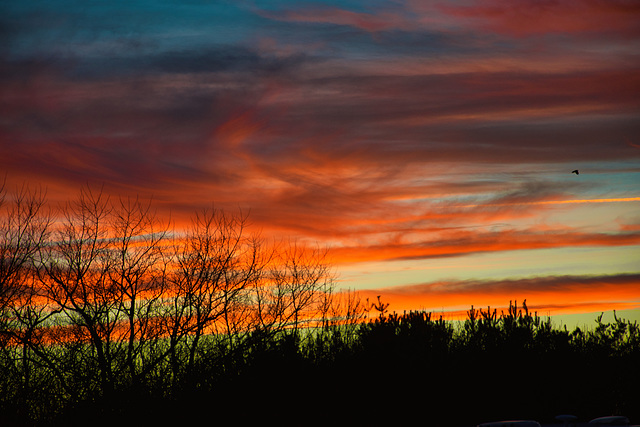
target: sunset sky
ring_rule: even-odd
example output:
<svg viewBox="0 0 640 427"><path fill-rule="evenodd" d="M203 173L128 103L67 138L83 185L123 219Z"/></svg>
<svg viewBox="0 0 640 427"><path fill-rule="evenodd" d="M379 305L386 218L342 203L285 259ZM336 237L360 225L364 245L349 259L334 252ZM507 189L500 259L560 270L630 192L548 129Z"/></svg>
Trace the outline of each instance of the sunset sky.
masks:
<svg viewBox="0 0 640 427"><path fill-rule="evenodd" d="M152 198L160 213L180 226L194 211L206 207L250 211L250 221L264 236L292 238L330 248L340 288L358 289L365 298L380 295L396 311L423 309L447 313L487 306L498 307L526 298L530 307L545 316L618 310L640 319L640 2L635 0L487 1L371 0L329 1L234 0L110 1L0 1L0 169L9 190L23 184L45 187L52 204L75 198L82 185L103 186L107 194Z"/></svg>

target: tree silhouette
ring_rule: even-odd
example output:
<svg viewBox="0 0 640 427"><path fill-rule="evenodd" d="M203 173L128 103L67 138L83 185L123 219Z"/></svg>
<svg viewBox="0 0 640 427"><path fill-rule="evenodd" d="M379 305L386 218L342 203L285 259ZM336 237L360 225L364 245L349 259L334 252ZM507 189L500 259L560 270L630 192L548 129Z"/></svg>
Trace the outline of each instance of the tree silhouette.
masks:
<svg viewBox="0 0 640 427"><path fill-rule="evenodd" d="M387 312L388 306L389 308L389 303L382 303L381 301L381 297L379 294L377 297L377 303L372 303L372 308L379 312L379 317L383 317Z"/></svg>
<svg viewBox="0 0 640 427"><path fill-rule="evenodd" d="M252 283L260 281L268 258L261 252L261 248L255 237L247 237L244 232L247 219L242 213L229 216L221 211L209 210L195 216L187 233L175 243L171 264L173 272L170 276L172 303L166 317L173 369L177 372L184 365L189 372L193 369L200 342L203 336L224 334L229 337L227 345L233 344L230 338L241 331L246 323L245 304L249 287ZM180 360L181 346L186 349L186 361Z"/></svg>
<svg viewBox="0 0 640 427"><path fill-rule="evenodd" d="M391 313L381 294L374 303L363 302L355 291L337 291L326 251L289 241L276 244L248 231L248 216L211 209L196 213L188 229L179 233L158 219L149 204L136 199L110 199L102 192L83 188L77 198L53 212L48 210L43 192L21 188L10 195L0 193L0 424L73 425L95 416L108 423L124 419L166 423L164 407L175 404L181 417L198 418L203 405L215 402L229 412L246 413L248 390L268 390L250 403L258 410L252 422L276 421L274 409L285 402L293 411L278 414L278 421L322 425L342 419L347 424L411 421L426 404L433 423L440 425L472 425L491 418L528 416L553 420L556 415L570 411L584 421L606 413L623 413L631 419L638 418L640 327L615 315L613 322L605 323L600 315L593 329L557 329L549 319L543 320L526 305L513 300L505 310L469 308L466 320L457 325L423 312ZM370 408L344 415L341 406L328 404L312 419L308 418L309 395L298 391L307 389L351 402L352 408ZM464 407L453 422L447 413L453 402ZM373 309L378 316L366 316Z"/></svg>

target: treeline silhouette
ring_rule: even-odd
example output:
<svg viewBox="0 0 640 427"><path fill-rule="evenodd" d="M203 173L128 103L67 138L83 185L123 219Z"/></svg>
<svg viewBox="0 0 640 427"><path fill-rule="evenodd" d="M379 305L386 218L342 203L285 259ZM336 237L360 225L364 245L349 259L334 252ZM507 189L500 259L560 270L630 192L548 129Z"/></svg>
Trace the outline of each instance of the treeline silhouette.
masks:
<svg viewBox="0 0 640 427"><path fill-rule="evenodd" d="M619 413L638 420L640 333L638 325L618 318L608 324L597 318L594 329L560 329L513 302L506 312L470 309L466 320L460 324L432 318L432 313L389 314L386 303L363 301L353 292L337 292L325 251L305 247L294 242L276 243L247 232L247 216L211 210L196 214L186 230L178 233L155 217L150 205L135 199L110 200L102 193L83 189L76 200L50 211L43 192L21 189L2 198L0 232L0 425L169 425L177 423L244 424L274 422L284 425L348 425L413 423L460 426L494 419L515 418L550 419L560 413L572 413L584 419Z"/></svg>

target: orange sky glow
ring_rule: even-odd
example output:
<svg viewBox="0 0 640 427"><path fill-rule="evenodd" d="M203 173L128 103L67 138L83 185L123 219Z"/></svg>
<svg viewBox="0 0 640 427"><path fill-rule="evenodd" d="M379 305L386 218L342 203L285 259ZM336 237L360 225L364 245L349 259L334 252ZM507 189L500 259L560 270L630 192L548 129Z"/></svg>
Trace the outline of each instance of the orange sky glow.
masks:
<svg viewBox="0 0 640 427"><path fill-rule="evenodd" d="M138 197L153 204L159 219L181 231L197 211L210 207L248 214L249 230L272 240L295 239L302 245L327 247L336 273L336 286L389 302L391 311L429 309L457 319L470 307L503 307L526 298L531 309L545 315L586 314L617 309L638 317L640 306L640 5L626 0L546 2L528 0L515 7L511 1L331 1L286 3L269 1L163 6L142 1L140 8L125 2L79 9L69 1L56 6L42 0L1 6L5 43L0 50L0 172L9 195L24 184L46 190L49 203L55 207L75 198L82 187L102 188L109 197Z"/></svg>

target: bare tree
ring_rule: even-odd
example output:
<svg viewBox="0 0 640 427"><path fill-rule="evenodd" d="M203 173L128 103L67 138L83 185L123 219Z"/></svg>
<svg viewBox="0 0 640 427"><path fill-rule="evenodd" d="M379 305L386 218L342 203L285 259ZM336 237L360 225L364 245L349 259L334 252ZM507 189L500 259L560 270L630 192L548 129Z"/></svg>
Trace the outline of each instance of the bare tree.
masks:
<svg viewBox="0 0 640 427"><path fill-rule="evenodd" d="M333 292L329 289L324 295L322 307L323 330L334 326L345 328L349 334L353 333L366 316L366 307L358 293L351 290L344 290L337 292Z"/></svg>
<svg viewBox="0 0 640 427"><path fill-rule="evenodd" d="M0 187L0 306L1 313L10 308L16 301L29 296L28 294L35 291L28 279L33 270L40 249L46 241L50 230L51 218L49 212L44 212L45 194L42 190L32 191L25 186L15 192L12 199L8 203ZM8 321L8 317L2 316L3 320Z"/></svg>
<svg viewBox="0 0 640 427"><path fill-rule="evenodd" d="M44 190L31 190L27 186L23 186L7 197L0 189L0 267L0 349L3 353L3 361L12 361L12 372L19 381L13 384L12 390L22 395L22 399L29 399L33 391L38 388L34 378L35 367L45 366L46 372L40 369L39 374L51 373L64 388L65 382L62 373L53 359L48 354L49 343L47 337L47 332L57 311L47 304L46 296L37 278L37 269L42 249L47 243L52 223L51 212L45 207L46 199ZM12 373L8 370L3 371L7 377Z"/></svg>
<svg viewBox="0 0 640 427"><path fill-rule="evenodd" d="M163 360L163 354L153 351L148 347L156 344L162 337L163 332L156 319L160 312L161 303L166 291L166 268L168 260L164 245L167 241L168 227L160 224L151 208L150 203L144 204L137 199L121 199L111 207L109 228L113 236L110 240L109 283L112 293L114 314L121 323L114 331L114 348L125 361L131 380L136 382Z"/></svg>
<svg viewBox="0 0 640 427"><path fill-rule="evenodd" d="M240 326L244 321L244 295L248 286L259 278L264 264L258 239L245 236L246 232L247 217L241 212L235 215L228 215L218 210L206 210L192 219L191 225L186 234L178 239L175 246L172 280L173 306L171 312L169 330L171 346L171 359L175 370L181 365L179 351L181 347L186 349L187 360L182 363L189 370L193 367L201 339L206 335L221 335L230 345L233 336L239 332Z"/></svg>
<svg viewBox="0 0 640 427"><path fill-rule="evenodd" d="M100 394L114 398L120 388L144 383L161 372L172 374L174 381L190 380L199 362L210 356L224 358L242 351L248 337L267 340L277 336L294 337L297 346L300 331L307 327L318 327L333 322L339 307L333 299L333 278L324 250L308 248L296 243L274 245L249 231L247 214L230 214L213 209L196 214L184 234L170 233L167 225L160 222L149 205L136 198L111 200L102 192L84 188L76 199L61 207L55 216L45 210L44 192L18 191L11 204L2 204L0 227L0 348L4 353L3 361L16 362L22 371L12 370L26 388L30 383L31 366L38 366L39 384L44 379L56 384L58 394L55 399L77 401Z"/></svg>
<svg viewBox="0 0 640 427"><path fill-rule="evenodd" d="M114 390L114 375L111 345L119 320L117 309L119 302L115 296L118 291L117 286L111 279L114 260L110 253L112 238L109 227L109 217L112 209L107 197L101 192L95 193L88 189L83 189L76 201L67 204L62 210L63 220L54 234L54 241L46 249L41 271L41 282L46 289L50 304L56 307L65 318L70 327L74 327L79 339L90 343L94 352L102 390L108 394Z"/></svg>
<svg viewBox="0 0 640 427"><path fill-rule="evenodd" d="M321 324L324 307L327 303L326 299L331 293L334 283L334 278L329 265L326 259L327 251L322 249L305 247L295 242L288 242L276 247L273 260L269 264L268 274L262 280L253 284L254 329L265 331L275 334L288 330L296 335L302 326L314 326Z"/></svg>

